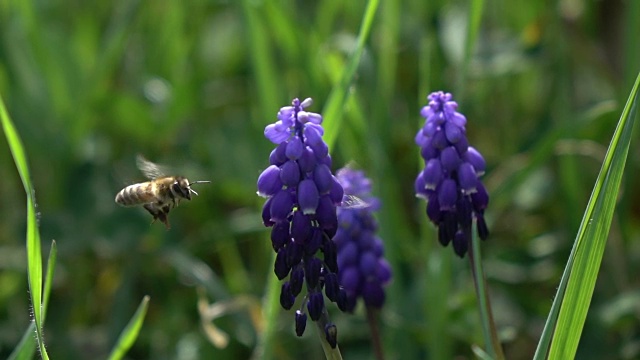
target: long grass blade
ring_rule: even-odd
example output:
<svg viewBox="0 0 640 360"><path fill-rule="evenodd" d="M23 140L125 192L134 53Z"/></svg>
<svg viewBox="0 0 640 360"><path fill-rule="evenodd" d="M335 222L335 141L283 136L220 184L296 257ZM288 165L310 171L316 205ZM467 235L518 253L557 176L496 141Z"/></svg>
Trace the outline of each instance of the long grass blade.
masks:
<svg viewBox="0 0 640 360"><path fill-rule="evenodd" d="M108 360L115 360L122 359L126 353L134 343L142 326L144 318L146 314L150 298L148 295L144 297L135 313L127 325L123 330L109 356Z"/></svg>
<svg viewBox="0 0 640 360"><path fill-rule="evenodd" d="M614 211L631 139L637 104L637 98L640 86L640 75L639 73L633 88L621 116L611 142L582 221L541 338L534 359L544 359L548 354L550 358L574 358L581 335L595 285Z"/></svg>
<svg viewBox="0 0 640 360"><path fill-rule="evenodd" d="M48 359L48 355L45 348L42 327L44 320L44 315L42 305L42 262L40 236L38 229L35 194L30 178L27 159L22 142L9 116L1 96L0 97L0 118L7 141L26 193L27 201L27 236L26 240L28 271L28 280L32 304L32 308L35 325L36 335L38 342L41 355L43 359Z"/></svg>
<svg viewBox="0 0 640 360"><path fill-rule="evenodd" d="M32 359L35 351L35 339L33 335L35 330L35 325L33 321L31 323L23 335L20 341L8 358L8 360L28 360ZM45 279L45 283L43 297L43 318L45 318L46 311L50 294L56 260L57 258L57 249L56 242L52 240L52 245L47 264L47 271Z"/></svg>
<svg viewBox="0 0 640 360"><path fill-rule="evenodd" d="M341 114L347 99L349 89L352 83L368 38L371 30L377 9L379 4L379 0L370 0L367 5L363 18L359 34L357 40L357 44L342 75L340 82L334 86L329 96L325 106L322 112L324 120L323 125L325 132L324 140L330 149L335 142L341 125Z"/></svg>

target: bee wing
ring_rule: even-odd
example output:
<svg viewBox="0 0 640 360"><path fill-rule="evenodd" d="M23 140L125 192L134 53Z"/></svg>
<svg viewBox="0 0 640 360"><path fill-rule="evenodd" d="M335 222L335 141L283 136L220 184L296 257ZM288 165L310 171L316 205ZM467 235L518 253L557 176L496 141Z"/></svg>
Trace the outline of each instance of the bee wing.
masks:
<svg viewBox="0 0 640 360"><path fill-rule="evenodd" d="M155 179L160 178L166 176L164 171L162 167L146 159L143 155L138 154L136 158L136 164L139 169L147 178L151 179Z"/></svg>
<svg viewBox="0 0 640 360"><path fill-rule="evenodd" d="M344 195L340 207L346 209L362 209L371 207L375 205L375 204L366 201L356 196L352 195Z"/></svg>

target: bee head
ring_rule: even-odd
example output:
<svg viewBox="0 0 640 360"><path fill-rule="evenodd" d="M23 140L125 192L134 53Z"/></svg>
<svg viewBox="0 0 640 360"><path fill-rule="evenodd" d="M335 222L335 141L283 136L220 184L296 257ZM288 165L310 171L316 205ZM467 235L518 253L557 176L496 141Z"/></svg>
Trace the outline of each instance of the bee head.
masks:
<svg viewBox="0 0 640 360"><path fill-rule="evenodd" d="M198 193L189 187L193 184L202 183L209 183L209 181L197 181L190 183L187 178L181 177L176 177L176 181L172 184L171 190L175 196L179 196L188 200L191 200L191 193L198 195Z"/></svg>

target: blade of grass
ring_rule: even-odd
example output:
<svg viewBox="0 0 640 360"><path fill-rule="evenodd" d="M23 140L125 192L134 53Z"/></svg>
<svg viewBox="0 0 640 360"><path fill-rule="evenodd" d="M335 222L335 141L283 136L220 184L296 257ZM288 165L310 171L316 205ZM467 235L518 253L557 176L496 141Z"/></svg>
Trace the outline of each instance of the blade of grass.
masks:
<svg viewBox="0 0 640 360"><path fill-rule="evenodd" d="M457 80L458 81L456 95L459 102L464 102L468 71L469 64L472 57L474 47L479 34L480 27L484 6L484 0L474 0L470 2L466 39L465 38L464 54L462 66L462 70Z"/></svg>
<svg viewBox="0 0 640 360"><path fill-rule="evenodd" d="M575 241L535 355L535 359L553 358L574 358L595 285L614 211L630 143L636 111L638 93L640 86L640 74L637 75L636 81L618 123L586 210Z"/></svg>
<svg viewBox="0 0 640 360"><path fill-rule="evenodd" d="M366 42L370 33L378 6L380 0L370 0L367 5L363 18L357 40L357 45L344 71L340 81L333 88L329 96L322 112L324 120L323 125L325 132L324 140L331 149L338 135L341 123L341 115L347 98L348 90L351 85L362 56Z"/></svg>
<svg viewBox="0 0 640 360"><path fill-rule="evenodd" d="M46 274L44 287L42 311L43 315L43 322L46 317L46 313L50 296L51 289L52 285L55 266L57 258L57 245L55 240L53 239L47 263L47 270Z"/></svg>
<svg viewBox="0 0 640 360"><path fill-rule="evenodd" d="M36 350L35 338L33 337L33 333L35 330L35 324L32 322L22 336L22 338L18 344L13 350L9 356L8 360L28 360L33 359L33 355ZM43 316L43 320L47 311L47 305L49 302L49 295L51 292L51 284L53 280L53 271L55 267L58 254L58 250L55 240L51 242L51 251L49 251L49 259L47 262L47 274L44 285L44 301L42 302Z"/></svg>
<svg viewBox="0 0 640 360"><path fill-rule="evenodd" d="M25 190L27 198L27 234L26 243L27 249L28 277L36 334L41 355L43 359L48 359L48 355L46 351L42 332L42 328L44 317L42 306L42 262L40 236L38 229L35 194L30 178L26 156L22 142L6 110L2 97L0 95L0 117L5 135Z"/></svg>
<svg viewBox="0 0 640 360"><path fill-rule="evenodd" d="M33 334L35 330L35 325L32 321L29 326L23 335L20 341L8 358L8 360L32 360L35 350L35 340Z"/></svg>
<svg viewBox="0 0 640 360"><path fill-rule="evenodd" d="M472 240L472 246L468 254L478 299L479 310L486 349L486 352L494 359L504 360L505 359L500 342L498 338L497 330L495 324L489 296L487 292L487 286L483 268L479 240L477 234L473 231Z"/></svg>
<svg viewBox="0 0 640 360"><path fill-rule="evenodd" d="M278 318L280 307L279 297L280 291L280 283L276 276L269 274L266 286L265 293L266 294L263 303L263 307L265 316L265 327L262 333L259 334L258 345L255 349L253 354L252 359L263 359L267 360L276 358L275 343L278 327ZM274 263L276 254L272 251L270 263Z"/></svg>
<svg viewBox="0 0 640 360"><path fill-rule="evenodd" d="M35 325L32 321L29 327L28 327L20 341L8 358L8 360L28 360L33 359L33 355L35 351L35 341L33 334L35 330ZM51 247L47 264L47 270L44 289L43 312L43 318L45 318L46 311L50 294L57 254L57 248L55 240L54 240Z"/></svg>
<svg viewBox="0 0 640 360"><path fill-rule="evenodd" d="M274 105L278 103L278 84L280 84L277 77L278 71L277 67L274 62L271 43L269 40L269 33L260 14L264 11L259 3L248 0L244 0L242 3L247 29L248 42L251 53L251 65L255 74L255 80L258 91L254 94L257 98L260 105L260 112L263 114L272 114ZM262 121L260 117L251 117Z"/></svg>
<svg viewBox="0 0 640 360"><path fill-rule="evenodd" d="M117 360L122 358L135 342L143 323L144 318L146 314L150 297L147 295L142 300L137 310L127 325L123 330L109 356L108 360Z"/></svg>

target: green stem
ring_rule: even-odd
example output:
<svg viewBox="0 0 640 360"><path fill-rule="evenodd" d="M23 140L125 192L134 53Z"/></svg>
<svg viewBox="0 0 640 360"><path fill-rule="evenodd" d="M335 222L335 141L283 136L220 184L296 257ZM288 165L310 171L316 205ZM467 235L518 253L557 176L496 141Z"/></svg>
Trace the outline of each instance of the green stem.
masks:
<svg viewBox="0 0 640 360"><path fill-rule="evenodd" d="M373 347L376 359L379 360L384 360L384 356L380 334L378 325L377 320L377 309L372 308L368 306L366 308L367 319L371 332L371 340Z"/></svg>
<svg viewBox="0 0 640 360"><path fill-rule="evenodd" d="M482 325L485 344L488 353L495 359L500 360L504 360L504 356L500 342L498 338L493 316L489 297L486 288L486 282L482 265L481 255L478 236L474 232L472 238L472 245L468 254L474 280L478 301Z"/></svg>
<svg viewBox="0 0 640 360"><path fill-rule="evenodd" d="M259 342L252 357L254 359L271 359L276 358L274 352L274 341L277 329L279 309L280 309L279 298L280 287L278 278L273 274L271 269L269 269L268 282L266 290L266 296L264 301L265 327L259 338ZM273 251L271 264L273 264L275 260L275 252Z"/></svg>
<svg viewBox="0 0 640 360"><path fill-rule="evenodd" d="M327 360L342 360L341 353L338 346L334 348L327 342L325 334L325 325L328 324L328 314L326 308L325 308L320 319L314 322L318 331L319 338Z"/></svg>

